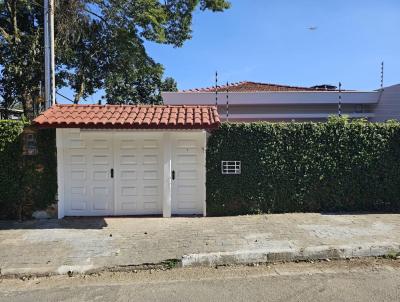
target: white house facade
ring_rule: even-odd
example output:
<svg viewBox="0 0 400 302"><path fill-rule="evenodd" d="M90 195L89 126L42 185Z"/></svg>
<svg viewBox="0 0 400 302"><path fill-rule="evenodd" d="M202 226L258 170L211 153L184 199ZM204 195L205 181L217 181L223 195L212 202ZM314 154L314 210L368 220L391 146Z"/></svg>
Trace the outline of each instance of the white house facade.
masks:
<svg viewBox="0 0 400 302"><path fill-rule="evenodd" d="M34 122L38 127L56 127L58 179L58 217L71 216L89 216L162 215L167 218L173 215L206 215L205 163L206 131L219 126L219 120L216 108L211 106L171 106L55 105L36 118Z"/></svg>
<svg viewBox="0 0 400 302"><path fill-rule="evenodd" d="M174 92L163 92L162 96L165 104L169 105L182 104L191 105L196 104L217 106L222 121L240 122L263 121L324 121L330 116L339 114L346 115L352 118L365 118L371 121L384 121L390 119L400 119L400 84L373 91L353 91L347 90L339 91L336 87L325 85L310 87L299 87L251 82L242 82L226 86L213 87Z"/></svg>

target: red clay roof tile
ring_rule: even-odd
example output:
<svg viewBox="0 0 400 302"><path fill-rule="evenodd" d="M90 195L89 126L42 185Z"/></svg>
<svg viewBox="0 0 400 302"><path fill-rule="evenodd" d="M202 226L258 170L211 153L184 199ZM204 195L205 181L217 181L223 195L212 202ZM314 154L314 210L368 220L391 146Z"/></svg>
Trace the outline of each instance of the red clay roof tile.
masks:
<svg viewBox="0 0 400 302"><path fill-rule="evenodd" d="M254 82L248 81L244 81L242 82L232 83L228 85L221 85L217 87L217 92L226 92L228 88L229 92L266 92L289 91L335 91L337 87L328 85L324 85L309 87L292 86L267 83ZM193 89L183 90L180 92L215 92L215 85L214 87L195 88Z"/></svg>
<svg viewBox="0 0 400 302"><path fill-rule="evenodd" d="M33 123L39 127L58 128L68 127L81 128L128 128L135 129L139 128L162 129L205 129L219 127L220 121L217 110L214 106L190 106L136 105L54 105L36 118Z"/></svg>

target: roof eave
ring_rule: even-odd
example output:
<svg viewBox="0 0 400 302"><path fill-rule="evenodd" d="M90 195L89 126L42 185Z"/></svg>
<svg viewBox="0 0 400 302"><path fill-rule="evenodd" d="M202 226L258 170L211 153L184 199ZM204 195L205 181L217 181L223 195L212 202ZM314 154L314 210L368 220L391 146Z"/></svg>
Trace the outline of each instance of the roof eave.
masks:
<svg viewBox="0 0 400 302"><path fill-rule="evenodd" d="M117 129L132 130L210 130L215 129L219 127L221 123L217 122L210 124L204 124L198 125L194 124L189 126L187 125L180 125L178 124L173 126L171 125L152 125L144 124L138 125L122 124L97 124L93 125L87 124L77 124L55 123L37 123L33 122L32 125L39 129L57 129L55 128L64 129L69 128L92 129L108 129L119 130Z"/></svg>

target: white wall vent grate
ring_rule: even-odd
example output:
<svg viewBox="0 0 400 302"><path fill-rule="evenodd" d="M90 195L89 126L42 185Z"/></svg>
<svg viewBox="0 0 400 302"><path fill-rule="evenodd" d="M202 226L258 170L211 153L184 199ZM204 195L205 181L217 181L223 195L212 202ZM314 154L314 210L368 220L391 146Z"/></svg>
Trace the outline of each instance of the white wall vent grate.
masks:
<svg viewBox="0 0 400 302"><path fill-rule="evenodd" d="M221 165L222 174L241 174L241 161L223 161L222 160Z"/></svg>

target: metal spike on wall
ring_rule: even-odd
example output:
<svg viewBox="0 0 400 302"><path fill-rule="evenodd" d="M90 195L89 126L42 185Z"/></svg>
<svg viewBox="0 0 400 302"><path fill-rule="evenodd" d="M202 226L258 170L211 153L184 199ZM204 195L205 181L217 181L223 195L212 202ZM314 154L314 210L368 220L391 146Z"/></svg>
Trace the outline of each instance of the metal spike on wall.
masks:
<svg viewBox="0 0 400 302"><path fill-rule="evenodd" d="M341 117L342 115L342 111L341 107L342 103L342 96L341 85L342 85L340 81L339 84L339 94L338 109L338 116Z"/></svg>
<svg viewBox="0 0 400 302"><path fill-rule="evenodd" d="M229 121L229 82L227 82L226 87L226 121Z"/></svg>
<svg viewBox="0 0 400 302"><path fill-rule="evenodd" d="M215 77L215 105L218 106L218 73L216 70Z"/></svg>

